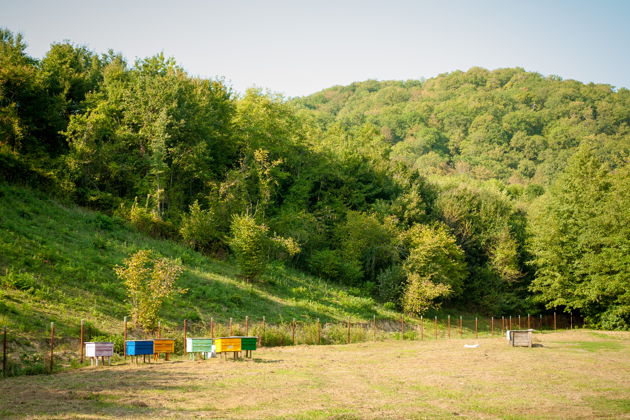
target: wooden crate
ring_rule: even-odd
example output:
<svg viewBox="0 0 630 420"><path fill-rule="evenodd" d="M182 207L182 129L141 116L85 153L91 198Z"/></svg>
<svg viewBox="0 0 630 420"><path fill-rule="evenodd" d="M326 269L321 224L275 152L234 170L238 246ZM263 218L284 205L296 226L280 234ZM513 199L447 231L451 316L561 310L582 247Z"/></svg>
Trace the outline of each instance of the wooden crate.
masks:
<svg viewBox="0 0 630 420"><path fill-rule="evenodd" d="M85 342L85 357L109 357L113 356L114 350L114 342Z"/></svg>
<svg viewBox="0 0 630 420"><path fill-rule="evenodd" d="M510 344L513 346L532 347L532 343L533 329L526 330L510 330L508 333Z"/></svg>
<svg viewBox="0 0 630 420"><path fill-rule="evenodd" d="M149 355L154 355L154 344L153 340L128 340L125 342L126 348L126 354L130 356Z"/></svg>
<svg viewBox="0 0 630 420"><path fill-rule="evenodd" d="M215 339L216 353L228 352L241 352L241 339L233 337L222 337Z"/></svg>
<svg viewBox="0 0 630 420"><path fill-rule="evenodd" d="M213 339L211 338L197 338L189 337L186 341L186 351L190 353L201 352L208 353L212 353Z"/></svg>
<svg viewBox="0 0 630 420"><path fill-rule="evenodd" d="M153 351L155 354L166 353L174 353L174 349L175 341L174 339L153 339L154 346Z"/></svg>

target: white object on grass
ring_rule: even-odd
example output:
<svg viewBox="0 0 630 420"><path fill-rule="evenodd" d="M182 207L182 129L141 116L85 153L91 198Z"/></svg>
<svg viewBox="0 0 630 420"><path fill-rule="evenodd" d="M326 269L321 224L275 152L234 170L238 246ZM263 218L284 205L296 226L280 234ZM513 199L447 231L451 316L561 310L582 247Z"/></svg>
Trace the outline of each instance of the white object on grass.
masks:
<svg viewBox="0 0 630 420"><path fill-rule="evenodd" d="M481 345L477 344L466 344L465 343L464 348L477 348Z"/></svg>

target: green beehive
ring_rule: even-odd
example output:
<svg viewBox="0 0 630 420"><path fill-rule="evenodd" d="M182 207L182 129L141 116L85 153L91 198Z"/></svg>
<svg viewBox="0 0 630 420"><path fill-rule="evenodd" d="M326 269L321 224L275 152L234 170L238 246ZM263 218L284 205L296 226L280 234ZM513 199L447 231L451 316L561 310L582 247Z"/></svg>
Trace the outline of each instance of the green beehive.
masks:
<svg viewBox="0 0 630 420"><path fill-rule="evenodd" d="M244 350L256 350L257 348L257 337L240 337L241 339L241 349Z"/></svg>
<svg viewBox="0 0 630 420"><path fill-rule="evenodd" d="M186 351L190 353L197 352L206 352L210 353L213 349L212 348L214 343L212 338L192 338L188 337L186 344Z"/></svg>

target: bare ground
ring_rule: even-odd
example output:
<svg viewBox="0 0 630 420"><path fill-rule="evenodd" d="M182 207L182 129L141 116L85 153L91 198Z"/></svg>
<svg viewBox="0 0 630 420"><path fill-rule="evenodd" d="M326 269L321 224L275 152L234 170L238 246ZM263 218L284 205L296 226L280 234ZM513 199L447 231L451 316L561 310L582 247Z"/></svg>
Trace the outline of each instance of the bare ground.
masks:
<svg viewBox="0 0 630 420"><path fill-rule="evenodd" d="M477 418L539 418L543 419L630 418L630 333L607 333L581 330L536 335L538 348L511 348L504 338L432 340L428 341L388 341L336 346L304 346L262 349L256 352L253 360L236 361L228 360L191 361L183 360L138 366L129 364L109 367L87 368L49 376L22 377L0 380L0 418L78 418L89 419L112 418L207 418L250 419L273 418L304 419L352 419ZM480 348L463 348L467 344L480 343Z"/></svg>

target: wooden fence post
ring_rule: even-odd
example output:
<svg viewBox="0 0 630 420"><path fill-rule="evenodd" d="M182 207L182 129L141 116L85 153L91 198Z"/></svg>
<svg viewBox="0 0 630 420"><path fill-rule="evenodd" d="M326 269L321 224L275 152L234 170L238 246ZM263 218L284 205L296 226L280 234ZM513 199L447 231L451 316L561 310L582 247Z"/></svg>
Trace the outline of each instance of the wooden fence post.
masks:
<svg viewBox="0 0 630 420"><path fill-rule="evenodd" d="M423 340L424 334L424 327L423 316L421 316L420 323L421 339L422 340Z"/></svg>
<svg viewBox="0 0 630 420"><path fill-rule="evenodd" d="M248 331L249 325L248 327L249 322L249 318L250 317L246 316L245 321L245 327L246 329L245 336L248 336Z"/></svg>
<svg viewBox="0 0 630 420"><path fill-rule="evenodd" d="M521 315L518 315L518 326L520 330L521 328Z"/></svg>
<svg viewBox="0 0 630 420"><path fill-rule="evenodd" d="M570 329L573 329L573 319L572 312L570 312Z"/></svg>
<svg viewBox="0 0 630 420"><path fill-rule="evenodd" d="M350 344L350 332L351 334L350 329L350 320L347 320L347 343Z"/></svg>
<svg viewBox="0 0 630 420"><path fill-rule="evenodd" d="M6 377L8 376L7 367L7 327L5 324L3 331L3 376Z"/></svg>
<svg viewBox="0 0 630 420"><path fill-rule="evenodd" d="M318 345L322 344L321 343L321 329L320 320L318 317L317 322L317 329Z"/></svg>
<svg viewBox="0 0 630 420"><path fill-rule="evenodd" d="M184 347L184 351L183 349L184 356L187 355L186 343L187 339L187 321L185 318L184 322L183 339Z"/></svg>
<svg viewBox="0 0 630 420"><path fill-rule="evenodd" d="M401 340L404 340L405 325L404 324L404 314L401 314Z"/></svg>
<svg viewBox="0 0 630 420"><path fill-rule="evenodd" d="M447 330L448 328L448 337L450 340L451 336L451 317L452 316L448 315L448 320L447 322L448 326Z"/></svg>
<svg viewBox="0 0 630 420"><path fill-rule="evenodd" d="M51 322L51 326L50 347L50 359L49 372L51 373L53 372L54 364L54 335L55 331L54 322Z"/></svg>
<svg viewBox="0 0 630 420"><path fill-rule="evenodd" d="M512 330L512 317L510 314L509 319L509 329Z"/></svg>
<svg viewBox="0 0 630 420"><path fill-rule="evenodd" d="M463 325L462 316L460 316L459 319L459 330L460 340L463 336Z"/></svg>
<svg viewBox="0 0 630 420"><path fill-rule="evenodd" d="M213 317L211 317L210 324L211 334L211 338L215 339L214 338L214 322Z"/></svg>
<svg viewBox="0 0 630 420"><path fill-rule="evenodd" d="M435 316L434 321L435 338L437 341L438 336L437 321L437 316Z"/></svg>
<svg viewBox="0 0 630 420"><path fill-rule="evenodd" d="M82 364L84 361L84 321L85 320L81 319L80 328L80 363Z"/></svg>
<svg viewBox="0 0 630 420"><path fill-rule="evenodd" d="M494 333L493 334L494 329L494 318L492 315L491 320L491 337Z"/></svg>
<svg viewBox="0 0 630 420"><path fill-rule="evenodd" d="M527 317L527 328L530 329L531 329L531 322L530 315L528 312Z"/></svg>
<svg viewBox="0 0 630 420"><path fill-rule="evenodd" d="M475 317L475 338L478 338L478 319L479 318Z"/></svg>
<svg viewBox="0 0 630 420"><path fill-rule="evenodd" d="M233 321L231 316L229 319L229 333L231 337L233 334Z"/></svg>
<svg viewBox="0 0 630 420"><path fill-rule="evenodd" d="M263 324L261 338L261 348L263 345L263 338L265 334L266 324L266 319L264 315L263 318L262 322Z"/></svg>
<svg viewBox="0 0 630 420"><path fill-rule="evenodd" d="M554 325L554 331L558 330L557 329L557 321L556 312L554 311L553 319Z"/></svg>
<svg viewBox="0 0 630 420"><path fill-rule="evenodd" d="M539 317L539 329L542 330L543 328L543 321L542 314L540 314Z"/></svg>
<svg viewBox="0 0 630 420"><path fill-rule="evenodd" d="M376 339L376 317L377 316L373 315L373 324L372 322L373 330L373 341L377 340Z"/></svg>
<svg viewBox="0 0 630 420"><path fill-rule="evenodd" d="M502 321L501 326L501 331L503 335L505 328L505 318L503 315L501 318Z"/></svg>
<svg viewBox="0 0 630 420"><path fill-rule="evenodd" d="M161 321L158 321L157 334L157 338L160 339L161 337ZM185 343L184 344L185 346Z"/></svg>
<svg viewBox="0 0 630 420"><path fill-rule="evenodd" d="M127 332L127 316L125 316L124 319L124 332L123 334L124 338L123 349L124 357L126 360L127 356L126 350Z"/></svg>

